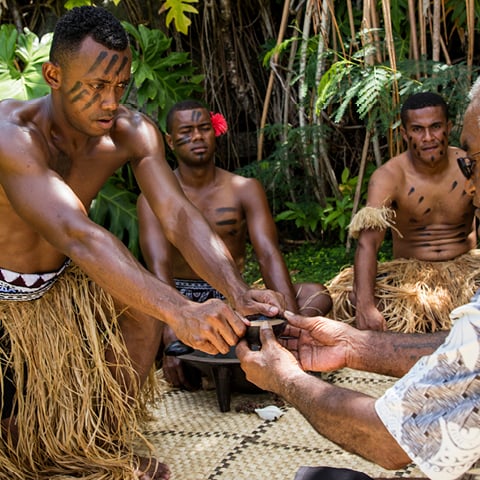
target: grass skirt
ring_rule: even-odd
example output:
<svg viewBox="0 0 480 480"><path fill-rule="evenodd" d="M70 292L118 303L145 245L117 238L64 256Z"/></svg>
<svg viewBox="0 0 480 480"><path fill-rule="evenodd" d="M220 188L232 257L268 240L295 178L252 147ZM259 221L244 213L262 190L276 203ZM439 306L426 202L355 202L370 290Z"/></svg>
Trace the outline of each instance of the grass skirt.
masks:
<svg viewBox="0 0 480 480"><path fill-rule="evenodd" d="M117 319L112 298L93 283L76 267L70 267L58 280L49 292L38 300L27 302L0 301L0 319L3 329L0 367L3 380L7 366L13 368L17 394L14 405L18 435L18 445L5 435L0 445L0 478L29 480L69 478L123 480L133 479L134 462L132 443L141 437L138 425L140 408L137 392L132 393L133 398L126 395L112 375L105 358L107 347L114 352L115 363L134 379L134 371L128 359L125 346L119 334Z"/></svg>
<svg viewBox="0 0 480 480"><path fill-rule="evenodd" d="M388 262L378 263L378 268L375 292L381 310L387 323L387 328L392 331L408 333L424 333L450 329L451 325L449 314L455 307L468 303L475 292L480 286L480 250L473 250L453 260L440 262L429 262L406 259L396 259ZM355 324L355 308L349 300L349 295L352 291L353 279L353 267L347 267L327 284L334 303L329 317Z"/></svg>

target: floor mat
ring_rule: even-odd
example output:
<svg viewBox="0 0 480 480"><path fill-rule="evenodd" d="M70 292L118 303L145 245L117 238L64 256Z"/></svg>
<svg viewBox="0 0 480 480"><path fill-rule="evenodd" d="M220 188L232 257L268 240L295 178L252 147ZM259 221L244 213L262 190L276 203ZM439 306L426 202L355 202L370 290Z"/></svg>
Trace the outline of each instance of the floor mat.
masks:
<svg viewBox="0 0 480 480"><path fill-rule="evenodd" d="M388 471L344 450L317 433L296 409L268 393L246 394L232 393L230 412L219 412L215 390L191 392L170 389L165 392L159 405L152 410L155 419L145 426L145 434L153 445L156 456L169 465L172 471L172 480L293 480L300 466L327 466L357 470L375 478L426 478L414 464L397 471ZM344 369L340 371L322 375L324 379L340 386L357 390L375 396L381 395L395 380L389 377ZM283 414L278 420L263 420L252 410L252 406L262 406L279 402Z"/></svg>

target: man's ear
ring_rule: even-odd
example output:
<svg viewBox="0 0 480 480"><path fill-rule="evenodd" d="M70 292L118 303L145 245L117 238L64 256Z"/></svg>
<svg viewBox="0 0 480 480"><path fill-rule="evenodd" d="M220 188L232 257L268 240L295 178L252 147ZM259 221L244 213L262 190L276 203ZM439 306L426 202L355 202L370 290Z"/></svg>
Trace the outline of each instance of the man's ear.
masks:
<svg viewBox="0 0 480 480"><path fill-rule="evenodd" d="M453 127L453 124L451 120L448 120L447 125L447 133L449 136Z"/></svg>
<svg viewBox="0 0 480 480"><path fill-rule="evenodd" d="M45 80L49 86L53 89L58 89L61 84L61 68L53 63L49 61L42 64L42 73Z"/></svg>
<svg viewBox="0 0 480 480"><path fill-rule="evenodd" d="M171 135L169 133L165 133L165 139L167 144L172 151L174 151L173 141Z"/></svg>
<svg viewBox="0 0 480 480"><path fill-rule="evenodd" d="M406 130L404 126L402 124L400 127L400 131L401 135L404 140L408 145L408 138Z"/></svg>

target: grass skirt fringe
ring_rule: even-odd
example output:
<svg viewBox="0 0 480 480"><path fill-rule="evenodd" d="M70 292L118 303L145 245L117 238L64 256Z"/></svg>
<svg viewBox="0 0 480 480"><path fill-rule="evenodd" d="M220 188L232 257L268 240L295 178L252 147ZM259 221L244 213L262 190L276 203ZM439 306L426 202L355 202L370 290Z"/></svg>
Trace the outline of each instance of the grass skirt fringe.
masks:
<svg viewBox="0 0 480 480"><path fill-rule="evenodd" d="M0 449L0 478L29 480L78 478L96 480L122 480L135 479L132 443L141 437L138 426L139 401L125 394L111 373L105 359L106 348L112 349L116 364L134 379L134 371L127 358L126 350L118 331L118 325L112 298L95 285L76 267L70 267L59 279L49 292L38 300L27 302L0 301L0 321L5 331L0 344L2 379L7 365L13 368L17 392L15 404L18 433L18 445L9 438L2 438Z"/></svg>
<svg viewBox="0 0 480 480"><path fill-rule="evenodd" d="M474 293L480 286L480 250L473 250L453 260L441 262L428 262L406 259L398 259L377 264L378 269L375 293L389 330L407 333L424 333L450 329L451 325L449 314L452 309L469 302ZM355 308L349 300L349 295L352 291L353 279L353 267L347 267L327 284L334 305L328 317L355 324Z"/></svg>

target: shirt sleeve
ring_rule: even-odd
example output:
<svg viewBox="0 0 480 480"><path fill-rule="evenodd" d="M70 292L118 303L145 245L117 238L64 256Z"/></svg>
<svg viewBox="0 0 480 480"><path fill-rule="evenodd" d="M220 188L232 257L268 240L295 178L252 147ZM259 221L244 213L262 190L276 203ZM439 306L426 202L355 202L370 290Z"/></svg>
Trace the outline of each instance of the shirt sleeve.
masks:
<svg viewBox="0 0 480 480"><path fill-rule="evenodd" d="M452 311L451 316L453 327L444 343L431 355L422 357L406 375L397 382L376 402L376 411L387 429L409 456L428 477L437 480L450 480L457 479L470 469L480 457L480 298L478 291L471 303L462 306Z"/></svg>

